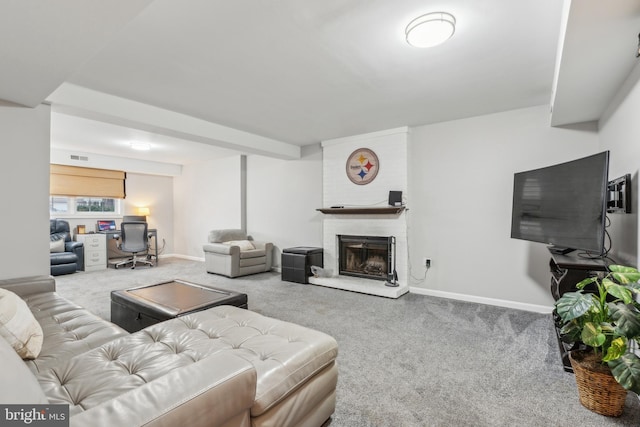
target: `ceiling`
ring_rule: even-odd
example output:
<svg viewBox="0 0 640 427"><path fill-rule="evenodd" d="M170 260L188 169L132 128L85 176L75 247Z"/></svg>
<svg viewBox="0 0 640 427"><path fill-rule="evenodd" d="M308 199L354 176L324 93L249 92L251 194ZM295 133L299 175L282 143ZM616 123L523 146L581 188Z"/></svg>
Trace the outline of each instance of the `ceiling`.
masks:
<svg viewBox="0 0 640 427"><path fill-rule="evenodd" d="M285 0L267 2L258 0L191 0L185 3L172 0L70 0L44 3L39 0L3 1L0 28L0 48L0 99L32 107L45 100L52 104L52 148L184 164L231 153L258 153L283 158L299 158L301 147L329 139L403 126L415 126L545 104L554 106L550 122L557 125L597 120L634 66L640 26L640 3L636 0L582 0L564 4L557 0L447 0ZM405 24L420 14L442 10L452 13L457 19L456 33L447 43L431 49L415 49L404 41ZM151 141L152 151L135 152L128 149L130 139Z"/></svg>

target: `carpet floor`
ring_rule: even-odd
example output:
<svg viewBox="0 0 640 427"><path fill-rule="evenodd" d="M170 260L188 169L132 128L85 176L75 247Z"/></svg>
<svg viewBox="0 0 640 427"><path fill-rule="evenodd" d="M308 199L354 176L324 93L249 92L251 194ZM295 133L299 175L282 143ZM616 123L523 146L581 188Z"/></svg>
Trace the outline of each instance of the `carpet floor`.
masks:
<svg viewBox="0 0 640 427"><path fill-rule="evenodd" d="M563 371L555 338L551 316L505 308L413 294L407 294L396 300L315 286L284 282L278 273L265 273L233 279L206 273L204 263L174 258L165 258L155 267L85 272L56 277L58 293L106 319L110 319L110 291L175 279L181 279L246 293L250 310L322 331L335 337L339 344L337 406L330 427L401 426L564 426L569 427L640 426L640 404L636 394L628 393L624 414L619 418L609 418L593 413L579 404L574 375Z"/></svg>

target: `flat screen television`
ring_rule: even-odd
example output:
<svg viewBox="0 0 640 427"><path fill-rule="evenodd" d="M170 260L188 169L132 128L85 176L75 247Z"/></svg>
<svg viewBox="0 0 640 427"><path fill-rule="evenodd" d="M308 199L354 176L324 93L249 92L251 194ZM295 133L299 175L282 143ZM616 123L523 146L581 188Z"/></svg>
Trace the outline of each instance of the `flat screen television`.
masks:
<svg viewBox="0 0 640 427"><path fill-rule="evenodd" d="M604 247L608 193L608 180L609 152L605 151L598 154L564 163L538 169L516 173L514 177L511 236L513 238L550 244L562 251L566 249L579 249L600 255L604 253Z"/></svg>

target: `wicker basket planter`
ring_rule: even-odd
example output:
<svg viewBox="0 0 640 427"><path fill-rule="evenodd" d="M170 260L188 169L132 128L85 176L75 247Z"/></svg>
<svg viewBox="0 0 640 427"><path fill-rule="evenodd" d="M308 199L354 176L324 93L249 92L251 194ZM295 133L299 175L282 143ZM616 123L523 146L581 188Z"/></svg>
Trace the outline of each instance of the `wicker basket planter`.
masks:
<svg viewBox="0 0 640 427"><path fill-rule="evenodd" d="M602 415L616 417L621 415L624 408L627 392L615 379L607 366L602 365L599 361L600 359L592 353L586 353L575 351L569 354L572 367L574 371L579 394L580 403L587 408L592 411ZM593 364L597 367L595 370Z"/></svg>

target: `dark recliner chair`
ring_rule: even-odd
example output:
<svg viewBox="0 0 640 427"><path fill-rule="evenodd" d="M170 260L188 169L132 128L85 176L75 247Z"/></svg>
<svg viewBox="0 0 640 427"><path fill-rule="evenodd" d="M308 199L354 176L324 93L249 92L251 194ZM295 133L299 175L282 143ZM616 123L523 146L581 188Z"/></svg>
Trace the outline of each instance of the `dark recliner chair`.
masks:
<svg viewBox="0 0 640 427"><path fill-rule="evenodd" d="M64 252L50 252L51 275L55 276L72 273L84 269L84 247L82 242L75 242L71 240L69 224L67 221L58 219L50 219L50 241L60 240L64 240Z"/></svg>

